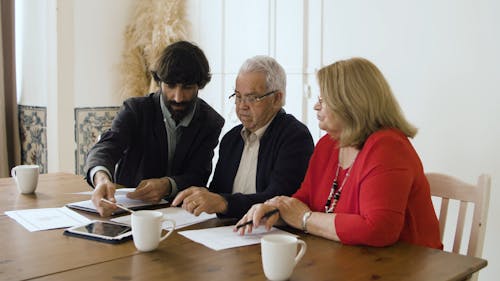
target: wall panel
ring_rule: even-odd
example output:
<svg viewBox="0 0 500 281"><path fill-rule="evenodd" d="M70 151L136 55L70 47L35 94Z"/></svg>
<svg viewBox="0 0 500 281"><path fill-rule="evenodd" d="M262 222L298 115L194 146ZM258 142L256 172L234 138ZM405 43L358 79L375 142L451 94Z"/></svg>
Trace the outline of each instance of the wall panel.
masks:
<svg viewBox="0 0 500 281"><path fill-rule="evenodd" d="M269 5L274 1L260 0L251 1L241 0L225 1L225 6L224 15L225 19L224 34L225 34L224 43L225 57L224 61L226 73L236 73L243 61L249 57L256 55L265 55L269 54L269 26L270 22L269 13Z"/></svg>

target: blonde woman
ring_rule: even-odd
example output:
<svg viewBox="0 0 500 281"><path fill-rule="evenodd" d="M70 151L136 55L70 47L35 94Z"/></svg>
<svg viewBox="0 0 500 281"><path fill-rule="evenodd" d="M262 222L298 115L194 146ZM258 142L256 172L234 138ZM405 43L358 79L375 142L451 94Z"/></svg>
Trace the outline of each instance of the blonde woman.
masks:
<svg viewBox="0 0 500 281"><path fill-rule="evenodd" d="M240 225L250 220L255 223L234 230L243 234L262 224L269 228L277 222L279 218L289 225L309 233L346 244L356 245L385 246L401 241L424 246L441 249L438 221L435 214L431 199L429 185L424 174L422 164L409 139L416 135L417 129L405 119L397 102L380 70L370 61L360 58L353 58L329 65L319 70L317 74L321 95L315 106L320 128L326 131L327 135L320 139L316 146L300 189L291 197L279 196L260 204L254 205L238 223ZM280 212L265 219L264 214L277 208Z"/></svg>

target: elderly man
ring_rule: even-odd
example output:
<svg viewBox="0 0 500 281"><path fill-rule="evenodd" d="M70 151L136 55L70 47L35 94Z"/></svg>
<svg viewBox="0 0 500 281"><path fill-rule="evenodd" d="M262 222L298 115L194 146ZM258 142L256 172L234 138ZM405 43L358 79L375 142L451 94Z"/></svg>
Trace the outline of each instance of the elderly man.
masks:
<svg viewBox="0 0 500 281"><path fill-rule="evenodd" d="M115 189L120 185L137 188L126 195L130 198L151 202L156 202L165 197L173 198L178 191L193 185L206 185L212 170L212 159L224 121L222 117L204 101L198 97L198 90L203 88L210 80L211 76L208 62L202 50L187 41L180 41L167 46L157 62L153 75L160 88L158 92L145 96L126 100L112 124L111 129L103 134L99 141L90 151L86 162L87 182L95 188L91 199L101 216L110 215L117 207L113 204L102 202L102 198L115 202Z"/></svg>
<svg viewBox="0 0 500 281"><path fill-rule="evenodd" d="M286 74L281 66L273 58L265 56L256 56L245 61L239 71L234 92L230 97L234 99L237 115L242 124L231 129L223 138L220 145L218 161L212 181L208 189L204 187L191 187L179 193L171 204L175 206L182 204L183 208L196 215L202 212L216 213L220 216L239 218L244 215L253 204L262 202L277 195L291 195L298 189L304 177L314 146L312 138L307 127L291 115L286 113L282 107L285 102Z"/></svg>

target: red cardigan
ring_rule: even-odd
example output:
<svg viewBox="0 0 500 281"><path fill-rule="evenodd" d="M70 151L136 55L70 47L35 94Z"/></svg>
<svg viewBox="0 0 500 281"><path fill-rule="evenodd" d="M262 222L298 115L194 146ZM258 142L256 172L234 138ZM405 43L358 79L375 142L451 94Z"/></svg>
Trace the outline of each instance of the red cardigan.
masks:
<svg viewBox="0 0 500 281"><path fill-rule="evenodd" d="M435 248L442 249L439 232L439 224L432 204L429 185L426 179L420 159L407 137L400 130L380 130L368 138L351 168L350 175L345 184L342 193L335 210L336 216L334 221L337 234L343 244L358 244L374 246L384 246L393 244L399 241ZM327 135L320 139L311 158L305 178L300 188L293 196L306 204L315 212L323 212L335 175L337 167L339 150L336 142ZM346 171L341 169L338 180L339 184L343 181Z"/></svg>

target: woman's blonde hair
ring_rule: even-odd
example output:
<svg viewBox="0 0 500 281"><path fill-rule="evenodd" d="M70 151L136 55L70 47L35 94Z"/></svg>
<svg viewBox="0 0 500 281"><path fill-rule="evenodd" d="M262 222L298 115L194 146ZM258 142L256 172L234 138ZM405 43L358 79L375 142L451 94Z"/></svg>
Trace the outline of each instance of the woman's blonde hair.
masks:
<svg viewBox="0 0 500 281"><path fill-rule="evenodd" d="M339 146L354 146L360 149L371 134L381 129L394 128L401 130L408 137L412 138L417 134L417 129L405 119L400 107L381 71L371 62L363 58L351 58L351 59L339 61L320 69L317 74L318 81L322 98L328 107L336 116L344 126L339 139Z"/></svg>

